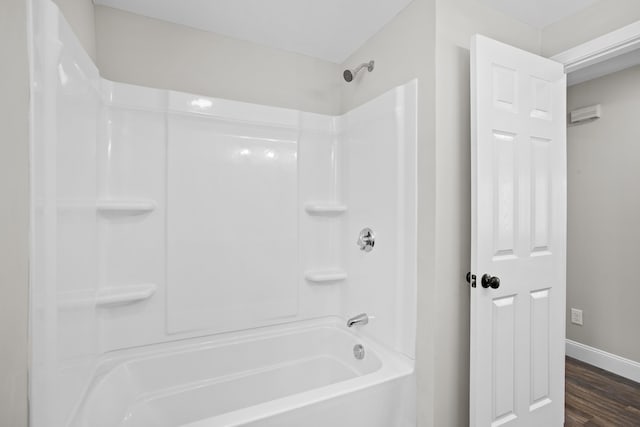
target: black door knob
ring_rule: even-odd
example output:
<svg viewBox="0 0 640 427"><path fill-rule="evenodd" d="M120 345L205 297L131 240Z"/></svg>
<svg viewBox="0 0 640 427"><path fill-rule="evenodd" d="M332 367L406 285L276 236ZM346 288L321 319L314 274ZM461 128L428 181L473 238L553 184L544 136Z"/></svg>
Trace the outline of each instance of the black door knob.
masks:
<svg viewBox="0 0 640 427"><path fill-rule="evenodd" d="M481 283L483 288L487 288L498 289L500 285L500 280L498 277L489 275L490 274L485 274L482 276Z"/></svg>

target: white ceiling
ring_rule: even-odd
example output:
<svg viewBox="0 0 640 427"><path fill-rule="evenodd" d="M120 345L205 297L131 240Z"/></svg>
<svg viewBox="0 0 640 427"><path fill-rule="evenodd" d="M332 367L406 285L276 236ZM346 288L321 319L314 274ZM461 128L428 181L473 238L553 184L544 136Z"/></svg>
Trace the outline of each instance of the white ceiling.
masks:
<svg viewBox="0 0 640 427"><path fill-rule="evenodd" d="M303 54L337 63L341 63L413 0L386 0L382 1L360 0L157 0L94 0L96 4L104 5L162 20L181 24L239 39Z"/></svg>
<svg viewBox="0 0 640 427"><path fill-rule="evenodd" d="M595 3L598 0L480 0L490 6L500 11L532 26L540 29L559 21L580 11Z"/></svg>

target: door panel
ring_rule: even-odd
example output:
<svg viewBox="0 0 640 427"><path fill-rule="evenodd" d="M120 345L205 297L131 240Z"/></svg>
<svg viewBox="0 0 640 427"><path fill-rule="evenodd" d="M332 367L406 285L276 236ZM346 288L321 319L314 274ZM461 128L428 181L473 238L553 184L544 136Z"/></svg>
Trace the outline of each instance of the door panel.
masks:
<svg viewBox="0 0 640 427"><path fill-rule="evenodd" d="M475 36L472 41L472 272L477 275L478 286L471 289L471 426L562 426L564 417L564 372L566 205L566 139L565 102L566 80L562 65L482 36ZM482 277L485 273L500 278L499 288L483 287Z"/></svg>
<svg viewBox="0 0 640 427"><path fill-rule="evenodd" d="M531 393L530 406L538 405L549 399L550 377L549 363L550 355L550 329L551 325L550 318L550 289L543 289L545 290L534 291L530 293L531 321L531 335L530 339L531 357Z"/></svg>
<svg viewBox="0 0 640 427"><path fill-rule="evenodd" d="M516 410L515 405L516 398L515 369L515 360L516 352L514 347L515 321L515 308L516 296L512 295L506 297L493 299L493 318L492 322L493 336L493 352L495 356L492 367L493 375L492 381L495 392L494 413L492 417L496 420L515 417Z"/></svg>
<svg viewBox="0 0 640 427"><path fill-rule="evenodd" d="M495 161L494 159L493 184L495 189L494 196L494 234L493 238L495 247L494 254L494 260L507 259L515 255L515 244L517 240L517 226L516 221L518 208L517 203L517 180L516 135L497 131L493 131Z"/></svg>

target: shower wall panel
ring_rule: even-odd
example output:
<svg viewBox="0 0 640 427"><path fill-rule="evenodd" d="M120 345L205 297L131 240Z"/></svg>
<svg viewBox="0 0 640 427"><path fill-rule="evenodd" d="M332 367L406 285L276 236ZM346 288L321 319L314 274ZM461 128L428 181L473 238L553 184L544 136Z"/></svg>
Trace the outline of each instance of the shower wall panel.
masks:
<svg viewBox="0 0 640 427"><path fill-rule="evenodd" d="M30 377L30 407L37 406L38 411L31 411L29 424L35 427L57 427L65 424L90 381L98 358L98 322L95 310L95 296L98 288L96 210L96 146L98 119L101 102L99 73L55 7L48 3L35 2L33 12L32 127L31 210L32 226L30 313L31 356Z"/></svg>
<svg viewBox="0 0 640 427"><path fill-rule="evenodd" d="M267 321L296 316L298 309L297 274L298 263L297 182L298 114L288 110L217 100L215 105L226 115L237 111L237 117L202 114L171 113L168 120L167 239L168 328L170 333L205 329L215 333L250 328ZM201 102L203 106L214 101L203 99L193 101L187 94L171 94L170 103Z"/></svg>
<svg viewBox="0 0 640 427"><path fill-rule="evenodd" d="M417 135L417 81L413 80L388 92L342 116L339 125L341 145L343 199L348 206L343 243L345 250L345 266L349 273L348 285L343 288L343 307L345 318L364 311L373 317L363 332L399 352L415 358L416 296L417 208L416 201L417 179L416 147ZM370 252L361 251L354 242L364 226L374 230L376 238L374 249Z"/></svg>
<svg viewBox="0 0 640 427"><path fill-rule="evenodd" d="M314 207L329 207L342 205L339 170L340 160L338 154L341 145L336 133L336 117L307 113L300 113L300 132L298 148L298 188L299 252L299 274L300 312L308 318L339 314L341 287L345 281L315 282L308 280L309 275L327 272L344 271L341 238L343 232L344 218L343 214L312 214L309 210Z"/></svg>
<svg viewBox="0 0 640 427"><path fill-rule="evenodd" d="M99 260L100 289L107 290L113 295L127 295L132 290L148 288L155 290L150 297L134 302L100 305L97 310L100 321L101 351L137 346L161 340L166 336L165 302L166 298L165 277L166 256L165 252L166 194L166 92L146 88L122 87L103 80L103 92L108 104L104 109L98 143L98 177L100 201L120 205L122 209L103 209L98 216L100 249ZM136 204L150 209L134 210Z"/></svg>
<svg viewBox="0 0 640 427"><path fill-rule="evenodd" d="M107 351L271 324L340 314L341 283L317 284L304 278L309 271L330 271L342 269L341 231L345 220L341 217L308 214L307 205L339 205L338 140L335 131L335 117L102 81L105 106L99 142L99 165L100 201L122 208L101 210L98 216L100 244L100 289L124 296L144 285L154 290L141 299L99 306L101 351ZM136 205L148 205L146 209L135 209Z"/></svg>

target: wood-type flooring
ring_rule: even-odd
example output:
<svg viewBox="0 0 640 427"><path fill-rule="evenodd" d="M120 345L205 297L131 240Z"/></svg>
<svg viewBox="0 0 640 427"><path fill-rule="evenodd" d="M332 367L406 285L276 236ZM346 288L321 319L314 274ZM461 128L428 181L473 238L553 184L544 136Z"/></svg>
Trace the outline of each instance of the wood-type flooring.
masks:
<svg viewBox="0 0 640 427"><path fill-rule="evenodd" d="M566 362L565 409L565 427L577 427L581 426L600 427L640 427L640 384L577 360L567 357Z"/></svg>

